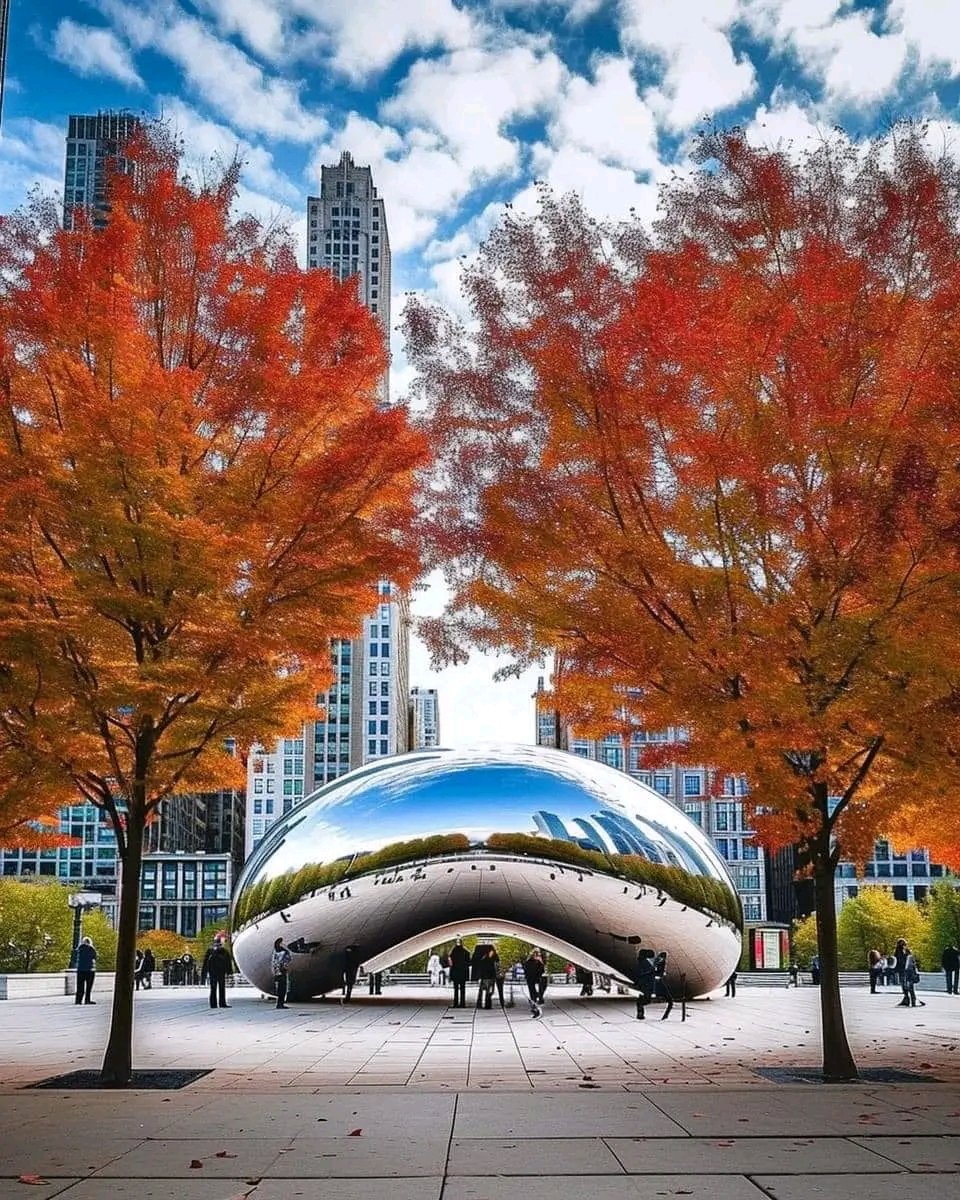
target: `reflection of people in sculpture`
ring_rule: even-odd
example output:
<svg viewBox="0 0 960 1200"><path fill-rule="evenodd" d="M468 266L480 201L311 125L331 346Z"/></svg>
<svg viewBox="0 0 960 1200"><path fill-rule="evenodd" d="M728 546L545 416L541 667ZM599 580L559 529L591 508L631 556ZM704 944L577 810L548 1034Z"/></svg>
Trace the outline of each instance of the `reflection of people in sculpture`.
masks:
<svg viewBox="0 0 960 1200"><path fill-rule="evenodd" d="M539 951L534 949L522 965L529 996L532 1016L537 1019L541 1014L540 1004L541 1000L541 986L545 971L544 963Z"/></svg>
<svg viewBox="0 0 960 1200"><path fill-rule="evenodd" d="M453 1003L453 1008L466 1008L466 986L470 965L470 955L458 937L449 955L449 974L453 987L454 998Z"/></svg>
<svg viewBox="0 0 960 1200"><path fill-rule="evenodd" d="M442 968L440 959L438 954L435 951L430 954L427 964L427 971L429 976L431 988L441 985L442 981Z"/></svg>
<svg viewBox="0 0 960 1200"><path fill-rule="evenodd" d="M345 1003L350 1001L359 970L360 964L359 946L350 944L343 952L342 986L343 992L342 1002Z"/></svg>
<svg viewBox="0 0 960 1200"><path fill-rule="evenodd" d="M485 955L478 961L476 977L479 984L476 1006L478 1010L482 1008L488 1010L492 1008L492 999L498 972L499 958L493 946L488 946Z"/></svg>
<svg viewBox="0 0 960 1200"><path fill-rule="evenodd" d="M287 949L293 953L305 953L314 954L321 948L322 944L320 941L315 941L307 942L302 936L287 943Z"/></svg>

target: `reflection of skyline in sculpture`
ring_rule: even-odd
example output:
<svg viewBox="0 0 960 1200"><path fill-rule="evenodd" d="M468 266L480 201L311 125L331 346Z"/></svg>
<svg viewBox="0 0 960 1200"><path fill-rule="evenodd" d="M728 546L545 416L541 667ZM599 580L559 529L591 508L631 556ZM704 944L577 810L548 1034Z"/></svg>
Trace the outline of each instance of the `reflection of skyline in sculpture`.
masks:
<svg viewBox="0 0 960 1200"><path fill-rule="evenodd" d="M245 974L267 991L271 982L260 961L260 942L272 935L283 907L285 933L321 947L294 971L293 993L303 995L335 990L335 960L347 945L361 945L365 963L379 970L456 934L482 930L525 936L588 967L630 977L635 953L624 955L627 938L643 935L644 943L670 947L672 964L702 991L720 982L739 954L739 904L723 862L702 832L657 792L604 765L534 746L407 754L362 768L320 790L276 825L247 864L235 893L236 953Z"/></svg>

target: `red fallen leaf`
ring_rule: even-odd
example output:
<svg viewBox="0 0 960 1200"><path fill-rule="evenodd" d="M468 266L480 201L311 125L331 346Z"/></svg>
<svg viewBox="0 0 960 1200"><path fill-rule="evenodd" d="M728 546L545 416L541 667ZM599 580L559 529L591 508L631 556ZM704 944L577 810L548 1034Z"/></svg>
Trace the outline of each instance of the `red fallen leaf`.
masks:
<svg viewBox="0 0 960 1200"><path fill-rule="evenodd" d="M238 1155L223 1150L215 1153L215 1157L221 1159L232 1158L236 1158Z"/></svg>
<svg viewBox="0 0 960 1200"><path fill-rule="evenodd" d="M189 1165L191 1169L198 1169L203 1167L203 1161L199 1159L192 1159Z"/></svg>
<svg viewBox="0 0 960 1200"><path fill-rule="evenodd" d="M350 1131L349 1136L353 1137L362 1135L362 1128L358 1128Z"/></svg>
<svg viewBox="0 0 960 1200"><path fill-rule="evenodd" d="M18 1181L19 1183L31 1185L46 1185L48 1181L36 1174L28 1173L20 1175Z"/></svg>

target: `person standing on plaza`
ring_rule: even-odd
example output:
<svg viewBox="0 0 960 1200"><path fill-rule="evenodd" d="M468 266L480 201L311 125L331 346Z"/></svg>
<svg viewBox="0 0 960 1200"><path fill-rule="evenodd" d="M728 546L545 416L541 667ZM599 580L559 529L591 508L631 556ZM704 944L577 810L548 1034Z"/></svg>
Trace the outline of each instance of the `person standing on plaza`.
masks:
<svg viewBox="0 0 960 1200"><path fill-rule="evenodd" d="M894 954L896 965L896 983L902 987L904 982L904 974L907 957L909 953L905 939L901 938L896 941Z"/></svg>
<svg viewBox="0 0 960 1200"><path fill-rule="evenodd" d="M209 1005L211 1009L232 1007L226 1003L226 979L233 966L231 954L224 944L224 939L218 935L206 952L201 969L201 986L209 980Z"/></svg>
<svg viewBox="0 0 960 1200"><path fill-rule="evenodd" d="M959 995L960 991L958 984L960 980L960 950L951 942L943 951L941 959L941 965L945 975L947 994Z"/></svg>
<svg viewBox="0 0 960 1200"><path fill-rule="evenodd" d="M635 980L635 984L638 990L636 1014L637 1019L645 1019L645 1007L652 1001L656 988L655 956L653 950L642 948L637 953Z"/></svg>
<svg viewBox="0 0 960 1200"><path fill-rule="evenodd" d="M470 954L463 945L461 939L457 938L449 954L449 976L453 986L453 1008L466 1008L466 985L470 968Z"/></svg>
<svg viewBox="0 0 960 1200"><path fill-rule="evenodd" d="M792 961L790 965L788 975L789 975L788 980L785 986L789 988L790 986L799 987L799 966L796 961Z"/></svg>
<svg viewBox="0 0 960 1200"><path fill-rule="evenodd" d="M576 982L581 985L580 997L593 997L593 972L583 967L577 966L575 969L575 974Z"/></svg>
<svg viewBox="0 0 960 1200"><path fill-rule="evenodd" d="M135 965L134 974L135 990L140 990L142 979L143 953L142 949L138 947L135 953Z"/></svg>
<svg viewBox="0 0 960 1200"><path fill-rule="evenodd" d="M674 1003L672 992L666 978L667 951L660 951L654 959L655 985L655 994L667 1001L667 1006L660 1019L665 1021L671 1013Z"/></svg>
<svg viewBox="0 0 960 1200"><path fill-rule="evenodd" d="M143 959L141 965L141 981L145 990L152 990L152 974L156 968L156 962L155 957L150 947L146 947L143 953Z"/></svg>
<svg viewBox="0 0 960 1200"><path fill-rule="evenodd" d="M882 985L885 961L885 956L877 949L871 949L868 954L868 965L870 989L870 994L876 994L878 984Z"/></svg>
<svg viewBox="0 0 960 1200"><path fill-rule="evenodd" d="M737 977L738 973L735 968L728 978L725 983L725 997L736 998Z"/></svg>
<svg viewBox="0 0 960 1200"><path fill-rule="evenodd" d="M528 991L532 1016L537 1019L541 1014L541 984L545 971L544 961L538 949L534 949L523 964L523 971Z"/></svg>
<svg viewBox="0 0 960 1200"><path fill-rule="evenodd" d="M360 947L356 945L348 945L343 952L342 985L342 992L341 1003L347 1003L351 1001L353 987L355 986L361 964L360 959Z"/></svg>
<svg viewBox="0 0 960 1200"><path fill-rule="evenodd" d="M904 942L904 964L902 974L902 984L903 998L899 1006L910 1007L925 1006L925 1002L917 1000L915 987L920 978L919 968L915 958L908 946Z"/></svg>
<svg viewBox="0 0 960 1200"><path fill-rule="evenodd" d="M275 939L272 957L272 970L277 998L276 1009L285 1009L288 986L288 974L292 959L291 953L284 944L282 936Z"/></svg>
<svg viewBox="0 0 960 1200"><path fill-rule="evenodd" d="M427 962L427 973L428 973L431 987L439 986L441 982L442 970L441 961L439 956L434 950L430 955Z"/></svg>
<svg viewBox="0 0 960 1200"><path fill-rule="evenodd" d="M476 1006L478 1010L482 1008L488 1010L492 1008L492 997L496 982L498 966L498 959L494 947L488 946L485 955L477 961L476 978L479 985Z"/></svg>
<svg viewBox="0 0 960 1200"><path fill-rule="evenodd" d="M76 960L76 989L75 1004L95 1004L91 997L92 989L95 977L97 953L89 937L84 937L77 949Z"/></svg>

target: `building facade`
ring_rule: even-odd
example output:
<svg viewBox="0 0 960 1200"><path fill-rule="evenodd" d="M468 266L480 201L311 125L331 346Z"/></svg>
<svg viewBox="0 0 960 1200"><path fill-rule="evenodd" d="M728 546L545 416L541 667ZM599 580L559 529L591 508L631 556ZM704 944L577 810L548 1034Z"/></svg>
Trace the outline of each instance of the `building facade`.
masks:
<svg viewBox="0 0 960 1200"><path fill-rule="evenodd" d="M141 933L161 929L192 939L206 926L227 922L233 877L233 864L230 854L210 854L200 851L196 853L148 854L144 856L141 869L141 885L138 927Z"/></svg>
<svg viewBox="0 0 960 1200"><path fill-rule="evenodd" d="M316 698L323 719L308 723L299 736L283 740L273 747L253 747L248 762L244 848L248 857L273 822L311 791L370 761L409 749L409 603L388 580L379 581L378 608L365 619L361 637L330 644L334 679L327 693ZM307 267L327 270L342 281L355 279L361 301L375 315L389 344L391 309L391 257L385 203L377 192L369 166L357 166L346 151L337 164L320 167L320 195L307 198ZM381 383L381 403L389 402L387 378Z"/></svg>
<svg viewBox="0 0 960 1200"><path fill-rule="evenodd" d="M140 126L141 120L129 112L100 112L94 115L70 115L68 123L63 199L64 206L63 219L64 229L74 228L75 214L81 211L88 213L95 228L106 224L109 211L107 189L110 173L129 169L124 154L125 145Z"/></svg>
<svg viewBox="0 0 960 1200"><path fill-rule="evenodd" d="M410 726L409 749L413 751L440 746L439 702L437 689L414 687L410 690L409 713Z"/></svg>

